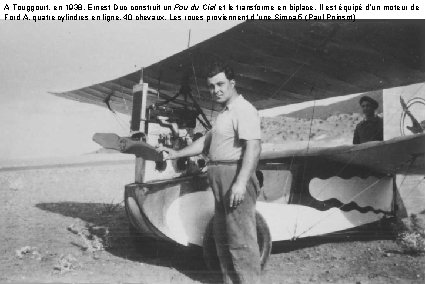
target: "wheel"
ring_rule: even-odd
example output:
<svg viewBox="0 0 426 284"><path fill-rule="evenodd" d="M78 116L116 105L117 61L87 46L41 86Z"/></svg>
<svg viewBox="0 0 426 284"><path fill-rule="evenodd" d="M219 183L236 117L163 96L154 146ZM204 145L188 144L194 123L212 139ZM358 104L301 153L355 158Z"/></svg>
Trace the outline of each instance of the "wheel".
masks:
<svg viewBox="0 0 426 284"><path fill-rule="evenodd" d="M257 239L259 247L261 268L263 270L265 267L270 255L272 247L272 242L269 229L267 224L263 217L256 211L256 219ZM203 257L207 267L211 270L216 271L220 270L220 266L219 261L217 254L213 231L213 218L209 223L206 229L203 242Z"/></svg>

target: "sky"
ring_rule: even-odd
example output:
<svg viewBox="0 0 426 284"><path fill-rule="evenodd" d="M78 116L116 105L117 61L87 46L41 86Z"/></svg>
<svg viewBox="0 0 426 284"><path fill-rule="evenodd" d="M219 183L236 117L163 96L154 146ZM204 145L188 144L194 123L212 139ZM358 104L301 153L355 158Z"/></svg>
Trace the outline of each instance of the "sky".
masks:
<svg viewBox="0 0 426 284"><path fill-rule="evenodd" d="M169 21L152 23L130 22L66 22L62 24L2 21L0 25L0 130L2 134L0 140L0 160L29 159L33 158L71 156L91 152L100 148L90 139L95 132L112 132L122 135L128 135L128 128L123 128L128 122L129 118L122 115L118 120L105 108L81 103L57 97L48 93L66 91L109 80L133 72L187 48L189 30L191 30L191 46L230 28L240 22L214 22L213 23L182 21L175 23Z"/></svg>

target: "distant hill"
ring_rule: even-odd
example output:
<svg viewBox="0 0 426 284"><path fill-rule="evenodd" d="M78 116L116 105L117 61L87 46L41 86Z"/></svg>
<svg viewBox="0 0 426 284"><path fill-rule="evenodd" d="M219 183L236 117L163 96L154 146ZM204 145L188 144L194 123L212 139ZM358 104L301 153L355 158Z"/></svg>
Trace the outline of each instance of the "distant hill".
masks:
<svg viewBox="0 0 426 284"><path fill-rule="evenodd" d="M261 124L262 134L262 139L264 143L280 144L283 143L300 143L303 141L310 141L311 146L335 146L347 144L352 144L353 132L356 126L362 119L362 115L358 113L352 114L341 114L333 115L325 119L313 119L312 121L309 119L281 116L270 118L262 118Z"/></svg>
<svg viewBox="0 0 426 284"><path fill-rule="evenodd" d="M360 97L364 95L368 95L379 102L378 114L382 115L383 111L382 104L383 99L382 90L365 93L350 99L325 106L315 106L314 120L311 120L313 107L310 107L287 114L274 117L263 117L261 122L262 138L262 143L281 144L285 144L285 147L295 148L302 147L309 141L310 146L317 147L347 145L352 144L353 134L355 127L363 118L359 104Z"/></svg>
<svg viewBox="0 0 426 284"><path fill-rule="evenodd" d="M113 149L99 148L99 149L88 154L114 154L119 153L121 152Z"/></svg>
<svg viewBox="0 0 426 284"><path fill-rule="evenodd" d="M359 100L362 96L367 95L379 102L379 107L376 113L383 113L382 103L383 101L383 91L381 90L360 94L359 96L350 99L325 106L316 106L315 109L314 118L319 119L325 120L331 116L336 115L343 114L362 113L359 105ZM306 119L310 120L312 116L312 111L313 107L309 107L304 109L289 113L284 116L288 117L292 117L302 119Z"/></svg>

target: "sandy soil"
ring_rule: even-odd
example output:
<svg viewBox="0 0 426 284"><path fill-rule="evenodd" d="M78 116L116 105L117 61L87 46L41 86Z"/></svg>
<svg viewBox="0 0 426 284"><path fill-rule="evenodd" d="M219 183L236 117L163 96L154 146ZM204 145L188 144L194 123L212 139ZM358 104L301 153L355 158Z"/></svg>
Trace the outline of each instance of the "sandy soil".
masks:
<svg viewBox="0 0 426 284"><path fill-rule="evenodd" d="M199 248L188 249L172 244L153 242L136 244L130 237L122 201L124 185L132 181L134 172L133 161L110 165L97 165L10 171L0 171L0 282L78 282L199 283L214 283L220 280L217 274L206 271ZM274 244L273 253L262 277L263 283L321 283L325 282L346 283L424 283L424 256L405 255L389 235L378 235L373 238L359 237L329 241L312 241L293 246L286 244ZM82 237L72 232L83 231L90 226L91 245L87 245ZM104 250L92 244L103 237ZM67 228L72 225L71 232Z"/></svg>

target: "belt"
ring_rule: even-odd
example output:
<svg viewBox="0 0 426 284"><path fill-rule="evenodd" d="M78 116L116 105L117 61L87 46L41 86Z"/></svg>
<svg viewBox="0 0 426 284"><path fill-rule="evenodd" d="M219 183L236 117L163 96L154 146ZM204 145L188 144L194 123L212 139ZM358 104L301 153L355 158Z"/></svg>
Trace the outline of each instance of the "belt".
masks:
<svg viewBox="0 0 426 284"><path fill-rule="evenodd" d="M219 160L215 161L208 161L207 165L213 166L222 165L237 165L242 163L242 160Z"/></svg>

